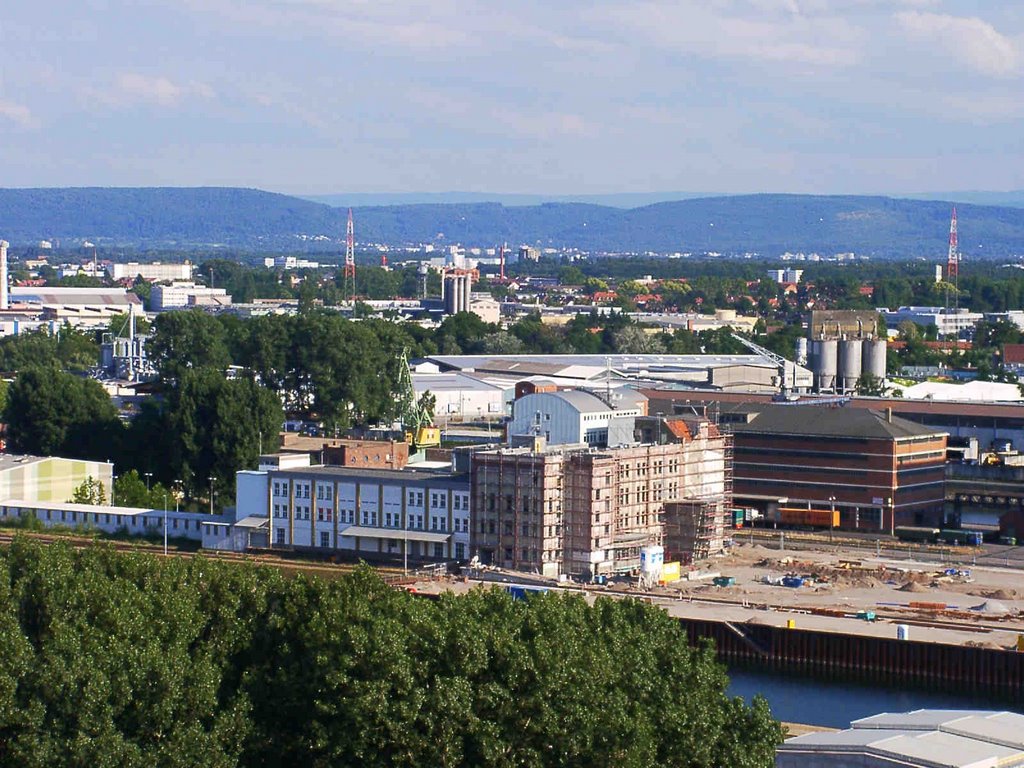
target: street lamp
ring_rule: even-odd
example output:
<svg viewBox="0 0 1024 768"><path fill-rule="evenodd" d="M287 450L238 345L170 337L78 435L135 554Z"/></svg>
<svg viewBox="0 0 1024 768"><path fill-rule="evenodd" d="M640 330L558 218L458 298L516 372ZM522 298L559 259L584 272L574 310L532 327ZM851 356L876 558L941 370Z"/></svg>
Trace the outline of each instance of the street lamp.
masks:
<svg viewBox="0 0 1024 768"><path fill-rule="evenodd" d="M150 480L152 476L153 472L145 472L147 492L148 494L150 491Z"/></svg>
<svg viewBox="0 0 1024 768"><path fill-rule="evenodd" d="M885 499L890 510L890 535L893 536L895 535L895 515L894 502L892 497Z"/></svg>
<svg viewBox="0 0 1024 768"><path fill-rule="evenodd" d="M165 491L163 497L163 516L164 550L165 558L168 553L168 536L167 513L167 496Z"/></svg>
<svg viewBox="0 0 1024 768"><path fill-rule="evenodd" d="M835 506L836 496L829 496L830 508L830 523L829 538L830 544L833 540L833 536L835 515Z"/></svg>
<svg viewBox="0 0 1024 768"><path fill-rule="evenodd" d="M210 514L213 515L214 511L214 496L213 483L214 479L213 476L209 476L208 479L210 486Z"/></svg>

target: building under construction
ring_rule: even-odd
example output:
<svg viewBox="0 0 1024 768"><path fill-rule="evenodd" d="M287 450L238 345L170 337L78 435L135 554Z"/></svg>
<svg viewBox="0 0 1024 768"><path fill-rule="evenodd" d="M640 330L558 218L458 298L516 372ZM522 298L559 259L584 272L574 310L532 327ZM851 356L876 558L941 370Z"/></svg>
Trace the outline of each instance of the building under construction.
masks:
<svg viewBox="0 0 1024 768"><path fill-rule="evenodd" d="M473 452L471 462L471 501L475 519L470 550L485 564L555 576L566 574L583 578L637 572L642 547L664 545L668 558L689 560L714 554L723 547L726 521L731 505L731 441L703 417L662 419L656 431L646 421L660 421L656 416L638 420L635 436L655 434L652 440L600 449L579 445L546 446L542 438L532 439L531 445Z"/></svg>

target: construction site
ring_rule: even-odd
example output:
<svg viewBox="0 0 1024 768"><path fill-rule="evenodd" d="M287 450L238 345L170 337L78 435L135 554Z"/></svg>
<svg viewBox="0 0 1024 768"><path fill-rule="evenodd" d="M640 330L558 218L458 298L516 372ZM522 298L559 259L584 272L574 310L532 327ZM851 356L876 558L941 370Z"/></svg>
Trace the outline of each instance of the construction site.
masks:
<svg viewBox="0 0 1024 768"><path fill-rule="evenodd" d="M662 547L670 561L688 563L723 553L731 508L731 437L704 418L664 419L656 441L600 449L575 445L547 446L539 436L526 445L473 452L472 459L472 498L477 520L473 548L483 564L536 573L552 578L568 576L589 581L639 572L644 548Z"/></svg>

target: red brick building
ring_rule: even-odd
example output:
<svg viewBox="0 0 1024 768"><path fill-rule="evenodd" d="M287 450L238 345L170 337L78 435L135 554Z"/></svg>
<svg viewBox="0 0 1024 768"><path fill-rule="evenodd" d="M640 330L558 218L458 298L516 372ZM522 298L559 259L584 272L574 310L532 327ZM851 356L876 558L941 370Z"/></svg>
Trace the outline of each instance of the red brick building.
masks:
<svg viewBox="0 0 1024 768"><path fill-rule="evenodd" d="M944 474L947 434L895 416L890 412L847 407L751 404L724 408L720 423L734 434L734 495L736 502L764 508L771 506L839 511L841 528L890 533L895 525L942 525L944 498Z"/></svg>

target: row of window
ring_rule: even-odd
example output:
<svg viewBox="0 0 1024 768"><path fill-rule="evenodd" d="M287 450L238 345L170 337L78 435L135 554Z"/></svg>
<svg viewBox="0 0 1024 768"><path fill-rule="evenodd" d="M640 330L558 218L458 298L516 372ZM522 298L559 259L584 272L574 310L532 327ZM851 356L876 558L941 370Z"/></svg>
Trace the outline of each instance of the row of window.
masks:
<svg viewBox="0 0 1024 768"><path fill-rule="evenodd" d="M124 515L105 513L93 513L62 510L46 510L42 512L34 509L30 510L26 509L22 511L49 522L63 522L72 524L117 525L124 527L162 527L164 517L158 514L154 516ZM191 528L189 519L181 519L169 515L167 519L168 529L187 531ZM18 517L22 516L13 510L4 510L4 517ZM193 530L200 531L202 524L200 520L193 520Z"/></svg>
<svg viewBox="0 0 1024 768"><path fill-rule="evenodd" d="M279 527L275 529L274 540L275 544L283 545L287 543L287 529ZM462 560L466 559L466 546L464 542L455 542L454 555L455 559ZM437 559L442 559L446 556L444 543L433 543L432 548L432 556ZM321 532L319 538L319 546L326 549L331 547L330 532ZM388 543L388 552L401 552L402 540L390 539Z"/></svg>
<svg viewBox="0 0 1024 768"><path fill-rule="evenodd" d="M437 509L446 509L448 505L448 493L444 491L430 492L430 507ZM335 487L331 484L316 484L316 499L322 501L333 501ZM294 482L294 499L311 499L311 483ZM423 507L424 502L424 491L411 489L407 491L407 502L409 506ZM452 509L457 510L469 510L469 499L468 494L454 493L452 497ZM280 498L289 496L289 481L280 481L274 480L272 488L273 496Z"/></svg>

